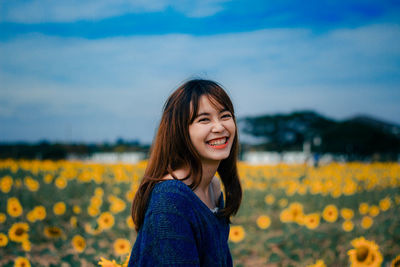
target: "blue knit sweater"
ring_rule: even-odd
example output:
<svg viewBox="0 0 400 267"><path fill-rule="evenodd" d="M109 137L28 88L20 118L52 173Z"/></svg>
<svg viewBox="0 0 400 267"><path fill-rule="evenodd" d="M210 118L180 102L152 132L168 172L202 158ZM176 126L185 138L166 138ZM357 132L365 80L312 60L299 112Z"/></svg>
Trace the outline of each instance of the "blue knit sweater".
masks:
<svg viewBox="0 0 400 267"><path fill-rule="evenodd" d="M209 267L216 266L232 266L232 260L228 245L229 225L226 219L215 214L203 203L187 185L180 181L176 180L166 180L155 185L151 194L143 225L139 230L135 244L134 244L128 266L205 266ZM218 203L219 209L223 209L224 204L222 191Z"/></svg>

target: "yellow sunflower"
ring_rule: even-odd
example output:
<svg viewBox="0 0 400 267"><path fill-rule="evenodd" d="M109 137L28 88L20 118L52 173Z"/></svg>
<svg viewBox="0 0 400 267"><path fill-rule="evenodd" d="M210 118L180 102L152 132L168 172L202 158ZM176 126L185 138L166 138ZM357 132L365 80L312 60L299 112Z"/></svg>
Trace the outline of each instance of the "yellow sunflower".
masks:
<svg viewBox="0 0 400 267"><path fill-rule="evenodd" d="M235 243L237 243L243 240L245 236L245 232L243 227L241 226L232 226L230 227L229 240Z"/></svg>
<svg viewBox="0 0 400 267"><path fill-rule="evenodd" d="M14 266L15 267L31 267L31 265L28 259L24 257L18 257L15 259Z"/></svg>
<svg viewBox="0 0 400 267"><path fill-rule="evenodd" d="M65 213L66 209L66 207L65 203L61 201L62 202L58 202L54 204L53 209L54 214L59 215L61 215Z"/></svg>
<svg viewBox="0 0 400 267"><path fill-rule="evenodd" d="M54 177L50 174L48 174L44 177L44 181L46 184L50 184L52 182L53 178Z"/></svg>
<svg viewBox="0 0 400 267"><path fill-rule="evenodd" d="M101 257L99 262L98 263L100 266L105 267L120 267L120 265L114 260L111 261L106 259L103 257Z"/></svg>
<svg viewBox="0 0 400 267"><path fill-rule="evenodd" d="M102 205L103 201L100 197L94 196L90 199L91 206L93 206L97 208L98 208Z"/></svg>
<svg viewBox="0 0 400 267"><path fill-rule="evenodd" d="M27 223L23 223L19 222L21 223L14 223L10 228L8 232L8 235L11 241L18 242L23 242L23 241L28 239L29 237L28 230L29 232L29 226Z"/></svg>
<svg viewBox="0 0 400 267"><path fill-rule="evenodd" d="M4 176L0 181L0 188L3 193L8 193L11 189L13 184L13 180L12 177L7 175L8 176Z"/></svg>
<svg viewBox="0 0 400 267"><path fill-rule="evenodd" d="M377 217L375 216L379 215L380 211L378 206L374 205L370 207L369 210L369 215L373 217Z"/></svg>
<svg viewBox="0 0 400 267"><path fill-rule="evenodd" d="M133 200L134 196L135 195L137 190L132 189L128 191L127 191L125 195L126 200L128 200L130 202Z"/></svg>
<svg viewBox="0 0 400 267"><path fill-rule="evenodd" d="M385 198L381 200L380 199L379 206L382 211L387 211L391 206L391 199L388 197Z"/></svg>
<svg viewBox="0 0 400 267"><path fill-rule="evenodd" d="M280 218L281 222L285 223L290 222L292 221L292 217L290 211L287 209L283 209L285 210L282 210L280 214Z"/></svg>
<svg viewBox="0 0 400 267"><path fill-rule="evenodd" d="M313 213L311 214L305 215L304 219L304 223L307 228L312 230L318 227L320 223L320 215L317 213Z"/></svg>
<svg viewBox="0 0 400 267"><path fill-rule="evenodd" d="M349 220L345 220L342 225L342 229L347 232L349 232L353 230L354 226L353 222Z"/></svg>
<svg viewBox="0 0 400 267"><path fill-rule="evenodd" d="M78 223L77 218L76 216L71 216L70 221L71 226L74 228L78 227L77 226L77 221Z"/></svg>
<svg viewBox="0 0 400 267"><path fill-rule="evenodd" d="M104 191L101 187L97 187L94 192L95 195L99 197L102 197L104 193Z"/></svg>
<svg viewBox="0 0 400 267"><path fill-rule="evenodd" d="M400 267L400 253L399 255L395 257L392 261L390 266L393 267Z"/></svg>
<svg viewBox="0 0 400 267"><path fill-rule="evenodd" d="M279 203L278 203L281 208L286 207L288 203L288 200L285 198L283 198L279 200Z"/></svg>
<svg viewBox="0 0 400 267"><path fill-rule="evenodd" d="M364 237L360 237L351 241L351 245L355 248L348 251L348 254L351 265L350 267L359 267L363 266L374 267L380 267L383 260L381 253L379 251L379 246L375 242L366 240Z"/></svg>
<svg viewBox="0 0 400 267"><path fill-rule="evenodd" d="M8 239L7 235L3 234L5 233L0 233L0 247L3 247L7 245L8 243Z"/></svg>
<svg viewBox="0 0 400 267"><path fill-rule="evenodd" d="M97 220L99 227L99 228L104 229L110 229L114 224L114 216L109 212L103 212L99 217Z"/></svg>
<svg viewBox="0 0 400 267"><path fill-rule="evenodd" d="M4 223L6 220L6 215L4 213L0 213L0 223Z"/></svg>
<svg viewBox="0 0 400 267"><path fill-rule="evenodd" d="M25 184L29 191L35 192L39 189L39 185L40 186L38 181L34 180L32 177L28 176L24 179Z"/></svg>
<svg viewBox="0 0 400 267"><path fill-rule="evenodd" d="M17 217L21 215L23 211L23 209L18 199L14 197L12 197L7 200L7 212L10 216L15 217Z"/></svg>
<svg viewBox="0 0 400 267"><path fill-rule="evenodd" d="M27 216L28 221L32 223L36 221L36 219L35 215L33 211L29 211L31 212L28 212L26 218Z"/></svg>
<svg viewBox="0 0 400 267"><path fill-rule="evenodd" d="M81 208L79 207L81 206L75 205L73 207L73 212L76 214L80 214L81 212Z"/></svg>
<svg viewBox="0 0 400 267"><path fill-rule="evenodd" d="M326 267L326 266L323 260L317 260L315 264L309 265L306 267Z"/></svg>
<svg viewBox="0 0 400 267"><path fill-rule="evenodd" d="M373 224L373 220L372 218L368 216L364 216L362 219L361 223L361 227L364 229L369 229L372 225Z"/></svg>
<svg viewBox="0 0 400 267"><path fill-rule="evenodd" d="M45 207L41 205L39 205L34 208L33 212L35 216L36 220L43 220L45 219L47 214L46 211Z"/></svg>
<svg viewBox="0 0 400 267"><path fill-rule="evenodd" d="M305 195L307 192L307 186L305 185L300 185L298 189L298 193L301 195Z"/></svg>
<svg viewBox="0 0 400 267"><path fill-rule="evenodd" d="M303 216L304 218L303 210L303 206L301 203L295 202L293 204L292 202L288 208L288 209L291 215L291 221L303 224Z"/></svg>
<svg viewBox="0 0 400 267"><path fill-rule="evenodd" d="M126 222L129 228L134 229L135 226L133 220L131 216L128 216L126 220Z"/></svg>
<svg viewBox="0 0 400 267"><path fill-rule="evenodd" d="M88 223L87 222L84 226L85 231L90 234L93 235L97 235L103 231L104 230L99 227L96 229L92 228L92 226Z"/></svg>
<svg viewBox="0 0 400 267"><path fill-rule="evenodd" d="M130 252L130 244L128 240L119 238L121 239L117 239L114 243L114 252L118 255L122 255L126 254Z"/></svg>
<svg viewBox="0 0 400 267"><path fill-rule="evenodd" d="M340 211L342 217L346 220L351 220L354 216L354 211L352 209L344 208Z"/></svg>
<svg viewBox="0 0 400 267"><path fill-rule="evenodd" d="M100 210L99 208L92 205L88 206L87 210L89 215L93 217L97 216L99 214Z"/></svg>
<svg viewBox="0 0 400 267"><path fill-rule="evenodd" d="M271 221L270 217L265 215L262 215L258 217L256 222L259 228L262 229L266 229L270 226L271 222Z"/></svg>
<svg viewBox="0 0 400 267"><path fill-rule="evenodd" d="M31 249L31 242L28 240L24 240L22 243L22 247L24 251L29 252Z"/></svg>
<svg viewBox="0 0 400 267"><path fill-rule="evenodd" d="M55 181L55 183L56 187L60 189L64 189L67 185L67 181L66 179L62 177L58 177Z"/></svg>
<svg viewBox="0 0 400 267"><path fill-rule="evenodd" d="M363 215L367 214L369 210L369 205L366 203L361 203L359 206L359 213Z"/></svg>
<svg viewBox="0 0 400 267"><path fill-rule="evenodd" d="M86 241L83 237L79 235L75 235L72 239L71 243L72 243L73 248L78 252L83 252L86 247Z"/></svg>
<svg viewBox="0 0 400 267"><path fill-rule="evenodd" d="M338 216L338 210L336 206L332 204L326 206L323 211L322 216L323 217L325 221L330 222L335 222L337 220Z"/></svg>
<svg viewBox="0 0 400 267"><path fill-rule="evenodd" d="M269 204L267 205L272 205L275 201L275 197L273 195L269 194L270 195L265 196L265 203Z"/></svg>
<svg viewBox="0 0 400 267"><path fill-rule="evenodd" d="M122 211L126 208L126 202L121 199L117 197L113 196L109 196L108 200L109 200L110 204L111 202L110 211L115 214L116 214Z"/></svg>
<svg viewBox="0 0 400 267"><path fill-rule="evenodd" d="M58 238L62 237L63 233L63 232L59 227L53 226L46 226L44 230L44 235L49 238Z"/></svg>

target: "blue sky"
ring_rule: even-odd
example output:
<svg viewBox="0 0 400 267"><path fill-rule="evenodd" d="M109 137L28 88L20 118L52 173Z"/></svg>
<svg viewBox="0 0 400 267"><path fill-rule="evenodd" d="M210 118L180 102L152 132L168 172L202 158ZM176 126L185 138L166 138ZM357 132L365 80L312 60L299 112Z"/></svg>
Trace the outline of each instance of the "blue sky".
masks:
<svg viewBox="0 0 400 267"><path fill-rule="evenodd" d="M400 125L400 5L398 1L264 1L171 1L165 0L143 1L102 0L92 1L16 1L0 2L0 141L36 141L44 139L55 141L95 142L114 141L119 137L151 142L166 98L182 82L193 77L213 79L221 83L232 97L238 117L310 109L335 119L345 119L361 113Z"/></svg>

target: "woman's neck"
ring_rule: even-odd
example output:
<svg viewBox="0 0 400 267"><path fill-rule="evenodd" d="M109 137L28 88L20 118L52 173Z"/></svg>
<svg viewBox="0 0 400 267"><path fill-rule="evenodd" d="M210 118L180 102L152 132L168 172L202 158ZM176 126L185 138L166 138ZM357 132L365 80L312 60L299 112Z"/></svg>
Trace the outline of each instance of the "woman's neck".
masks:
<svg viewBox="0 0 400 267"><path fill-rule="evenodd" d="M215 162L202 162L202 176L200 184L193 191L203 202L206 205L210 208L215 208L215 203L212 203L212 198L209 194L209 187L212 186L212 181L217 171L220 162L219 161ZM173 175L179 179L187 176L190 172L188 168L179 168L173 172ZM193 179L194 178L190 177L182 182L186 183L185 184L189 185L193 183ZM169 174L164 177L164 179L174 179Z"/></svg>
<svg viewBox="0 0 400 267"><path fill-rule="evenodd" d="M198 187L198 189L202 190L203 192L207 192L210 184L218 169L219 163L221 162L214 162L212 163L202 163L202 178L201 182Z"/></svg>
<svg viewBox="0 0 400 267"><path fill-rule="evenodd" d="M210 184L217 171L220 162L216 162L212 162L202 163L202 176L200 184L197 186L196 191L198 191L207 192ZM187 176L189 172L189 168L179 168L173 172L175 176L179 179ZM182 181L186 184L189 185L193 182L192 176L188 179ZM165 177L168 179L172 179L169 174Z"/></svg>

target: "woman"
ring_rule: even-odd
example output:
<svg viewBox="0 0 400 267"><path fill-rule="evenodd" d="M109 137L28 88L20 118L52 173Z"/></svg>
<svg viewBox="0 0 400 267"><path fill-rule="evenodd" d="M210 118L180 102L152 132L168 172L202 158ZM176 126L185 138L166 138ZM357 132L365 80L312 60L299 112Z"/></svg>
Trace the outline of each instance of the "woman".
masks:
<svg viewBox="0 0 400 267"><path fill-rule="evenodd" d="M151 153L145 173L132 204L132 217L138 233L131 255L128 266L232 266L232 260L228 245L229 225L230 217L238 211L242 196L242 191L237 170L238 138L233 106L227 94L217 83L207 80L190 80L179 87L168 99L165 105L157 134L152 147ZM220 179L223 184L226 198L226 205L221 190ZM215 176L217 171L221 179Z"/></svg>

